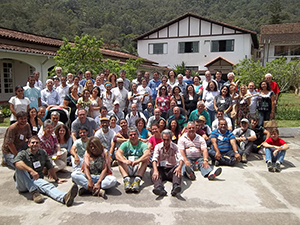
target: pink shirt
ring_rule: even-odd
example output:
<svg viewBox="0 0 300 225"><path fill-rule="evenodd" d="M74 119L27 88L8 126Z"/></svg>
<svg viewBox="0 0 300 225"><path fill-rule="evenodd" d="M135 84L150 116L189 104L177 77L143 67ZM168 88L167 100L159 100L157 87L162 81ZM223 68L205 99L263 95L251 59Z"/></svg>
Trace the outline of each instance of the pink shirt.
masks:
<svg viewBox="0 0 300 225"><path fill-rule="evenodd" d="M179 149L184 151L188 159L189 158L200 158L201 156L201 149L203 149L207 148L206 142L205 142L204 138L197 134L194 135L196 135L192 142L188 137L186 132L179 138L178 143L178 147Z"/></svg>
<svg viewBox="0 0 300 225"><path fill-rule="evenodd" d="M153 154L155 146L163 141L162 138L158 138L157 140L154 136L151 136L149 140L147 141L152 144L152 148L150 149L151 155Z"/></svg>
<svg viewBox="0 0 300 225"><path fill-rule="evenodd" d="M170 108L170 96L166 96L164 97L158 96L157 99L157 104L158 108L162 111L160 112L167 112Z"/></svg>

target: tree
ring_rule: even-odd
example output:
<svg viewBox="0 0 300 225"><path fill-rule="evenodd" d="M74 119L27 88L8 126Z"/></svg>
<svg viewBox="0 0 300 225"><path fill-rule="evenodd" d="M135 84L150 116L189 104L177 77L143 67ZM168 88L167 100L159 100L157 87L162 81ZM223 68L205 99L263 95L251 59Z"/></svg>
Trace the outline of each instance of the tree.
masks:
<svg viewBox="0 0 300 225"><path fill-rule="evenodd" d="M281 23L282 17L281 12L282 14L282 10L281 1L279 0L272 0L269 5L270 17L270 22L268 23L273 24L277 24Z"/></svg>
<svg viewBox="0 0 300 225"><path fill-rule="evenodd" d="M54 59L58 66L62 67L65 73L71 73L75 74L79 71L85 71L89 70L93 74L99 73L102 69L101 61L103 57L100 50L103 44L102 40L98 40L93 36L84 35L83 37L76 36L74 43L70 43L67 38L63 38L63 44L58 51L59 55L54 57Z"/></svg>
<svg viewBox="0 0 300 225"><path fill-rule="evenodd" d="M63 39L64 43L63 44L58 51L59 55L54 57L55 60L58 66L62 67L64 73L71 73L75 74L79 71L85 71L89 70L94 75L98 74L106 68L107 68L112 72L119 75L119 71L123 69L127 71L127 78L132 80L136 75L136 71L139 66L143 63L143 59L139 58L135 60L130 57L125 63L118 60L104 59L101 53L101 49L103 44L102 40L98 40L93 36L84 35L83 37L76 36L74 43L70 43L66 38ZM54 68L50 75L54 75Z"/></svg>

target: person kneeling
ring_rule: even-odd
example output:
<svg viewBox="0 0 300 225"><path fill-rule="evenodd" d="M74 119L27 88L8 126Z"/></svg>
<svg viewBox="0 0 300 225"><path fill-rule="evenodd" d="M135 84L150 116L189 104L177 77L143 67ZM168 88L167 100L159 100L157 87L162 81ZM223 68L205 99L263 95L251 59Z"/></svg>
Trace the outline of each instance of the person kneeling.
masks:
<svg viewBox="0 0 300 225"><path fill-rule="evenodd" d="M59 190L52 184L43 179L44 178L43 169L45 166L48 170L50 175L57 183L61 183L66 182L66 180L58 179L55 171L52 164L47 155L46 151L40 148L40 139L36 136L32 136L29 140L28 144L29 148L25 150L18 153L14 160L14 164L16 168L15 174L14 176L16 184L16 188L21 192L29 191L33 197L33 202L40 203L44 202L44 198L39 194L41 193L45 194L57 201L67 205L67 206L71 206L77 194L78 188L76 184L73 185L70 190L66 193Z"/></svg>
<svg viewBox="0 0 300 225"><path fill-rule="evenodd" d="M100 141L97 137L90 137L87 143L87 147L83 162L82 167L81 166L82 171L76 170L71 174L72 180L78 185L83 186L79 190L79 195L82 195L87 192L91 192L95 196L100 196L106 199L105 191L103 190L111 188L116 186L117 180L114 176L108 175L108 168L107 164L106 155L104 151L104 148Z"/></svg>
<svg viewBox="0 0 300 225"><path fill-rule="evenodd" d="M163 142L156 145L154 151L152 162L153 167L151 170L151 175L154 186L153 193L160 196L165 196L167 193L164 188L162 181L167 180L172 181L173 187L171 193L172 196L176 196L181 190L181 172L183 164L183 159L178 148L176 144L172 143L172 131L165 129L162 133ZM177 159L180 162L177 165Z"/></svg>
<svg viewBox="0 0 300 225"><path fill-rule="evenodd" d="M277 128L274 128L270 131L271 137L268 139L262 144L265 148L265 156L266 154L265 161L266 161L269 172L280 172L281 170L280 166L283 162L286 152L289 148L285 141L279 138L279 132Z"/></svg>

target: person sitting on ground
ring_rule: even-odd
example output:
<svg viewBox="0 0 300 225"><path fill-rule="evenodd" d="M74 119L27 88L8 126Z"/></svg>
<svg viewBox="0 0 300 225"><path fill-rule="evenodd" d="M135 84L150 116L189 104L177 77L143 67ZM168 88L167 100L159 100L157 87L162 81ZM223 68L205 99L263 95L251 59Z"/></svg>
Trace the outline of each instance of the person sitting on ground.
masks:
<svg viewBox="0 0 300 225"><path fill-rule="evenodd" d="M188 132L184 134L179 138L178 143L178 147L184 160L184 164L182 170L183 174L186 174L187 177L192 180L195 180L196 178L194 171L193 163L201 172L202 176L206 177L210 180L212 180L222 172L222 168L218 168L213 174L209 174L212 170L208 163L208 153L206 144L204 139L200 135L196 134L196 127L194 123L190 121L187 125Z"/></svg>
<svg viewBox="0 0 300 225"><path fill-rule="evenodd" d="M49 119L47 119L44 123L44 129L43 134L39 137L41 141L41 147L47 152L50 161L53 165L55 172L61 171L65 171L67 156L67 150L65 149L61 149L56 136L55 135L53 131L54 131L53 121Z"/></svg>
<svg viewBox="0 0 300 225"><path fill-rule="evenodd" d="M17 122L9 126L6 131L5 134L3 143L2 148L3 155L2 160L2 165L7 165L11 168L15 169L14 163L13 162L14 158L18 153L19 152L27 148L27 144L26 142L32 135L31 131L30 126L27 122L27 113L23 111L16 113Z"/></svg>
<svg viewBox="0 0 300 225"><path fill-rule="evenodd" d="M241 162L246 163L247 163L248 160L247 159L249 156L252 150L253 143L257 138L254 131L249 128L249 121L245 118L244 117L241 121L240 128L236 128L232 133L236 136L235 137L237 143L238 149L242 151L243 153L242 157Z"/></svg>
<svg viewBox="0 0 300 225"><path fill-rule="evenodd" d="M211 142L210 138L211 132L211 128L206 124L206 120L204 116L201 115L199 118L199 119L194 120L194 122L196 126L196 133L203 137L206 142L207 146L210 147L211 147Z"/></svg>
<svg viewBox="0 0 300 225"><path fill-rule="evenodd" d="M149 162L148 166L152 167L152 160L154 149L157 144L162 142L163 141L161 137L161 134L159 128L159 124L157 123L153 123L151 128L152 132L152 136L150 138L148 142L148 149L149 149L151 154Z"/></svg>
<svg viewBox="0 0 300 225"><path fill-rule="evenodd" d="M289 148L285 141L280 138L279 137L279 130L276 128L274 128L270 131L271 137L269 138L262 144L265 148L265 153L266 155L265 160L267 164L268 171L271 172L280 172L281 170L280 165L283 163L286 152Z"/></svg>
<svg viewBox="0 0 300 225"><path fill-rule="evenodd" d="M216 166L220 165L224 165L233 166L235 161L239 161L241 160L241 156L243 153L239 150L238 150L234 134L229 130L228 129L226 120L222 119L220 121L219 119L219 124L218 129L213 130L211 134L212 149L209 150L209 155L212 160L215 164Z"/></svg>
<svg viewBox="0 0 300 225"><path fill-rule="evenodd" d="M217 110L216 116L217 118L213 121L212 126L212 130L214 130L218 128L219 121L222 119L225 119L227 123L228 128L231 132L232 130L232 126L231 119L227 117L224 117L224 111L222 110Z"/></svg>
<svg viewBox="0 0 300 225"><path fill-rule="evenodd" d="M171 193L172 196L176 196L181 190L181 172L183 164L183 159L178 148L176 144L172 143L172 132L167 129L162 132L162 136L163 142L155 146L152 163L153 167L150 173L154 186L153 193L160 196L165 196L167 193L164 188L163 184L163 180L168 180L173 183L173 187Z"/></svg>
<svg viewBox="0 0 300 225"><path fill-rule="evenodd" d="M57 178L55 171L51 162L48 157L46 152L42 149L40 149L40 139L36 136L32 136L29 140L28 145L28 149L18 153L14 160L14 164L16 168L15 177L16 188L20 192L24 192L28 191L32 193L33 201L37 203L41 203L44 202L44 198L39 193L45 194L49 196L55 200L64 204L68 207L72 205L77 194L78 190L78 186L75 183L67 193L58 190L52 183L50 183L44 179L43 169L46 168L49 172L50 176L54 179L56 183L60 184L67 181L62 179Z"/></svg>
<svg viewBox="0 0 300 225"><path fill-rule="evenodd" d="M163 119L165 118L161 117L161 113L160 109L155 109L154 112L154 116L151 116L148 120L147 126L146 126L149 131L151 131L151 128L153 123L158 123L161 119L165 120Z"/></svg>
<svg viewBox="0 0 300 225"><path fill-rule="evenodd" d="M88 138L88 128L84 126L81 126L79 129L79 134L80 138L76 140L71 148L70 152L72 156L71 155L71 159L73 170L75 170L80 169L83 162L83 158L86 150Z"/></svg>
<svg viewBox="0 0 300 225"><path fill-rule="evenodd" d="M73 182L82 187L79 190L79 195L80 197L83 193L90 192L95 196L100 196L106 199L105 190L116 186L118 180L113 176L109 175L108 171L108 167L106 157L103 146L100 141L97 137L92 137L88 140L87 145L86 152L84 156L84 160L82 166L82 171L76 169L71 175Z"/></svg>
<svg viewBox="0 0 300 225"><path fill-rule="evenodd" d="M270 139L270 132L266 129L263 127L258 125L259 121L259 118L256 116L255 116L251 118L250 123L251 128L255 133L257 138L253 143L252 148L252 152L254 153L265 154L264 149L262 146L263 141L264 143L269 137Z"/></svg>
<svg viewBox="0 0 300 225"><path fill-rule="evenodd" d="M116 152L116 157L118 161L119 167L120 172L123 178L125 192L128 193L129 191L138 192L140 191L140 183L147 167L148 162L150 157L150 152L146 144L138 140L138 130L135 128L129 128L128 131L129 141L124 142ZM130 180L130 176L135 176L134 181L131 185Z"/></svg>

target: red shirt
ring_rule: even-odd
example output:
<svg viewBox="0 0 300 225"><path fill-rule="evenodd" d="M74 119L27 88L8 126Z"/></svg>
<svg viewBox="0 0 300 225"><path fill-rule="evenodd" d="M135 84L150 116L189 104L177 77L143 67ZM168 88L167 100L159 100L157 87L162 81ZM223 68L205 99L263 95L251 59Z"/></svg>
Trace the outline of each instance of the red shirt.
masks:
<svg viewBox="0 0 300 225"><path fill-rule="evenodd" d="M270 86L271 86L271 90L276 94L278 94L280 91L277 83L273 81L271 81Z"/></svg>
<svg viewBox="0 0 300 225"><path fill-rule="evenodd" d="M271 137L267 139L266 142L271 145L277 146L281 146L287 143L283 140L279 138L275 141L274 141Z"/></svg>
<svg viewBox="0 0 300 225"><path fill-rule="evenodd" d="M150 149L151 155L153 154L155 146L163 141L162 138L160 138L156 139L153 135L152 138L151 136L148 142L152 144L152 149Z"/></svg>

